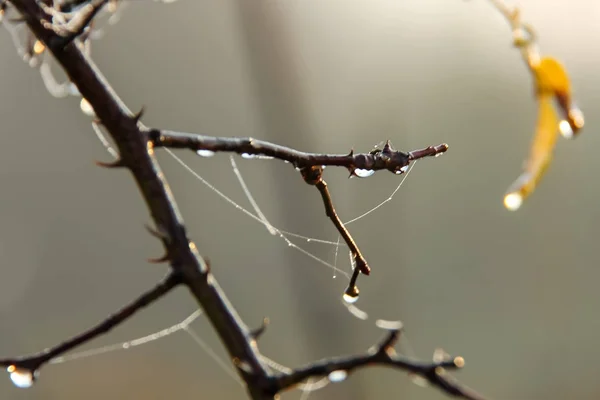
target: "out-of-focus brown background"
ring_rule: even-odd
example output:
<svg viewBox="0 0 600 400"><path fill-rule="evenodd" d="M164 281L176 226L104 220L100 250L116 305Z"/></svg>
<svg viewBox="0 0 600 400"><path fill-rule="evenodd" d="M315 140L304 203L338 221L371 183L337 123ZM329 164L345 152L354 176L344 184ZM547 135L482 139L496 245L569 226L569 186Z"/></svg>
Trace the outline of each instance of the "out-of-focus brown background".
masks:
<svg viewBox="0 0 600 400"><path fill-rule="evenodd" d="M359 281L363 295L358 304L373 317L364 323L347 314L339 299L347 281L291 248L200 184L163 152L159 155L195 242L211 261L216 276L246 322L256 327L265 315L273 322L260 343L262 351L284 365L299 365L315 359L365 350L384 334L373 325L373 318L402 319L407 331L399 349L428 360L436 346L466 358L466 368L458 374L462 381L495 399L596 399L600 394L598 379L599 290L598 245L599 230L598 146L600 3L592 0L522 1L523 17L537 28L543 52L562 58L572 76L576 97L587 117L587 128L575 142L560 139L553 164L535 195L515 214L503 209L501 200L506 188L518 174L530 142L536 114L530 76L510 43L511 35L504 19L484 0L341 1L293 0L175 2L173 5L133 1L120 22L94 43L93 57L122 98L134 109L146 105L146 125L217 135L252 136L309 151L346 152L352 147L363 152L385 139L406 150L447 142L451 148L445 157L419 162L392 202L350 228L374 270L371 277ZM90 326L161 279L166 267L147 264L144 258L158 255L162 248L142 227L151 219L129 174L96 168L93 159L109 160L74 98L56 101L46 92L38 73L21 62L4 29L0 34L0 354L6 356L38 351ZM182 331L142 347L43 368L39 382L29 390L14 389L7 376L0 380L0 399L17 400L246 398L243 390ZM277 161L240 160L239 165L255 197L276 227L334 241L338 236L325 216L316 191L304 184L291 167ZM372 368L312 395L310 399L441 399L438 390L414 386L403 372ZM346 179L348 172L329 168L326 175L342 219L348 220L388 197L400 178L384 172L367 179ZM178 291L88 347L95 347L138 337L178 322L195 309L187 293ZM208 160L179 152L191 166L243 205L248 205L224 154ZM222 358L226 355L206 320L201 317L192 327ZM333 247L299 243L323 258L333 262ZM283 398L300 398L298 391Z"/></svg>

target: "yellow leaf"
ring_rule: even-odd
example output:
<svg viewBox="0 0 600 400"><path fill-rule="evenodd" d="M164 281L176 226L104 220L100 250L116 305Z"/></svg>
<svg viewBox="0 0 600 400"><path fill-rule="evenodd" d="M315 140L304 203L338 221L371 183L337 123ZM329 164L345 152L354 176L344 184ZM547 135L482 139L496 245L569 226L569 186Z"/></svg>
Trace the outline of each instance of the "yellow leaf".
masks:
<svg viewBox="0 0 600 400"><path fill-rule="evenodd" d="M535 136L533 140L529 156L524 165L524 171L515 181L510 187L504 198L504 204L506 208L512 211L517 210L525 199L532 193L546 170L552 158L552 153L555 146L558 135L558 119L555 111L552 105L552 95L545 93L538 96L539 107L538 110L538 118Z"/></svg>

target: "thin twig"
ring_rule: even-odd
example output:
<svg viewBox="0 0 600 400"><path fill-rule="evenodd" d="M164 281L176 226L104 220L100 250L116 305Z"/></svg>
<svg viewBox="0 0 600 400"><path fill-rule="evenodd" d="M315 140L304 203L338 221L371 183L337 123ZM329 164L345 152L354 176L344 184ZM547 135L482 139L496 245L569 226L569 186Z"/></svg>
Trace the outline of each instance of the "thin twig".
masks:
<svg viewBox="0 0 600 400"><path fill-rule="evenodd" d="M166 278L150 290L144 293L135 300L93 327L56 346L33 355L15 358L0 359L0 366L17 368L27 370L32 372L36 371L52 359L57 357L108 332L132 316L141 309L151 304L161 298L182 282L176 273L170 273Z"/></svg>
<svg viewBox="0 0 600 400"><path fill-rule="evenodd" d="M330 381L342 380L353 371L361 368L379 365L401 369L419 376L449 395L470 400L484 400L483 396L460 384L447 373L447 369L460 369L464 364L464 360L460 357L450 358L441 362L424 363L397 356L393 348L400 335L400 330L391 330L381 343L365 354L328 359L311 363L305 367L296 369L288 373L282 374L275 379L275 385L278 391L288 390L309 379L329 376Z"/></svg>

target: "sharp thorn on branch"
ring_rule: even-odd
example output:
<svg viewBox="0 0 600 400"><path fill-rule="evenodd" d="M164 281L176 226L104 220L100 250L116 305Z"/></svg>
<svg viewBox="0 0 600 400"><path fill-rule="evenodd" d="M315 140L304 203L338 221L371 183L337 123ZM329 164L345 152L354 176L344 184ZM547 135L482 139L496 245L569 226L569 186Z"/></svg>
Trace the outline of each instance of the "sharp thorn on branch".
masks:
<svg viewBox="0 0 600 400"><path fill-rule="evenodd" d="M116 168L125 168L126 166L122 159L118 159L118 160L111 162L94 161L96 162L94 163L98 166L111 169Z"/></svg>
<svg viewBox="0 0 600 400"><path fill-rule="evenodd" d="M254 340L258 340L265 332L270 322L269 318L265 317L264 319L263 317L262 325L258 328L252 331L251 332L251 336Z"/></svg>
<svg viewBox="0 0 600 400"><path fill-rule="evenodd" d="M143 116L145 112L145 108L143 105L138 112L133 116L133 120L134 120L136 124L140 121Z"/></svg>

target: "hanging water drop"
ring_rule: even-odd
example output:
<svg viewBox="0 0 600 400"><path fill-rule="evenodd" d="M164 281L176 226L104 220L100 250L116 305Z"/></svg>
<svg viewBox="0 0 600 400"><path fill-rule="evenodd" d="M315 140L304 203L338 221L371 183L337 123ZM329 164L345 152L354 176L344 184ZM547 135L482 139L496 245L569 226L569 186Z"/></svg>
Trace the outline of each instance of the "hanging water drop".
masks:
<svg viewBox="0 0 600 400"><path fill-rule="evenodd" d="M359 295L359 290L357 286L353 286L355 287L348 287L345 291L343 295L343 300L348 304L352 304L358 301Z"/></svg>
<svg viewBox="0 0 600 400"><path fill-rule="evenodd" d="M567 120L561 120L559 124L559 130L562 136L568 139L572 138L574 136L574 132L570 124Z"/></svg>
<svg viewBox="0 0 600 400"><path fill-rule="evenodd" d="M360 169L358 169L358 168L354 170L354 174L357 176L361 178L366 178L372 176L375 172L374 170Z"/></svg>
<svg viewBox="0 0 600 400"><path fill-rule="evenodd" d="M13 365L12 365L7 368L7 372L10 374L10 378L14 385L20 388L28 388L32 387L37 374L38 373L25 369L20 369Z"/></svg>
<svg viewBox="0 0 600 400"><path fill-rule="evenodd" d="M207 157L205 158L211 157L215 155L215 152L210 150L205 149L201 149L196 151L196 154L202 157Z"/></svg>
<svg viewBox="0 0 600 400"><path fill-rule="evenodd" d="M95 117L96 115L94 110L90 103L84 98L82 97L80 104L81 111L86 115L91 117Z"/></svg>
<svg viewBox="0 0 600 400"><path fill-rule="evenodd" d="M329 381L333 383L341 382L345 380L346 379L348 375L347 371L343 370L337 370L332 372L328 375L328 377Z"/></svg>
<svg viewBox="0 0 600 400"><path fill-rule="evenodd" d="M349 304L356 303L354 302L358 301L359 296L358 295L354 296L352 296L346 293L344 293L343 298L344 301Z"/></svg>
<svg viewBox="0 0 600 400"><path fill-rule="evenodd" d="M511 211L515 211L521 207L523 200L523 198L521 194L517 192L511 192L513 193L508 193L504 198L504 205L507 209Z"/></svg>
<svg viewBox="0 0 600 400"><path fill-rule="evenodd" d="M241 156L242 158L247 159L252 159L256 157L255 155L247 153L242 153Z"/></svg>
<svg viewBox="0 0 600 400"><path fill-rule="evenodd" d="M404 166L398 169L394 172L396 175L400 175L406 173L409 167L408 166Z"/></svg>

